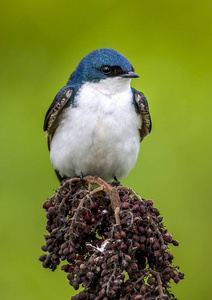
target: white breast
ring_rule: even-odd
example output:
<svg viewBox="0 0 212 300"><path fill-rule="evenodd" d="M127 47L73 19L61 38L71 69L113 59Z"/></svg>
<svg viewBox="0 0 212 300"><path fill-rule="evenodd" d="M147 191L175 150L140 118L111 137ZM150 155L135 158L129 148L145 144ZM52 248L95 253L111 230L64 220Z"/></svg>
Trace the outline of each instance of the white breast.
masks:
<svg viewBox="0 0 212 300"><path fill-rule="evenodd" d="M76 175L95 175L100 176L103 180L108 180L115 176L119 178L125 177L134 165L138 156L139 148L139 129L141 126L141 117L136 113L132 100L133 95L130 86L130 80L121 78L111 78L102 80L97 83L86 83L79 89L75 99L75 106L66 109L66 116L57 129L54 135L51 145L50 157L54 167L63 176L72 177Z"/></svg>

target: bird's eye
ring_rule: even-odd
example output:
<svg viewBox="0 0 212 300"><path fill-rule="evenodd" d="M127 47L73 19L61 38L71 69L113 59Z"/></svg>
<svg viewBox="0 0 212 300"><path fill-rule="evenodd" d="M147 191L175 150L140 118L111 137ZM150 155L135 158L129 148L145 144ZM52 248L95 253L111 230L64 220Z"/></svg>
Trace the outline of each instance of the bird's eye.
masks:
<svg viewBox="0 0 212 300"><path fill-rule="evenodd" d="M110 75L112 72L112 68L109 66L102 66L101 71L102 73L106 75Z"/></svg>

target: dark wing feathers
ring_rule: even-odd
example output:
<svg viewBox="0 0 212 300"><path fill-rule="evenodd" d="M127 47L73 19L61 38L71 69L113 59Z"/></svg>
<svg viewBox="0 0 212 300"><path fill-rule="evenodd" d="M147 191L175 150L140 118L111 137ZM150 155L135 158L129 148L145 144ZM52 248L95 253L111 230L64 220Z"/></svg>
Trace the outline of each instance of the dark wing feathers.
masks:
<svg viewBox="0 0 212 300"><path fill-rule="evenodd" d="M140 131L140 135L141 141L143 140L146 135L150 134L151 130L151 119L149 111L148 104L147 100L143 93L134 90L134 98L136 103L138 107L138 111L140 114L142 118L142 125Z"/></svg>
<svg viewBox="0 0 212 300"><path fill-rule="evenodd" d="M44 124L44 131L47 131L48 142L48 146L50 150L50 147L53 135L60 122L61 113L71 96L73 92L73 88L69 87L65 87L57 94L54 100L48 110L45 117Z"/></svg>

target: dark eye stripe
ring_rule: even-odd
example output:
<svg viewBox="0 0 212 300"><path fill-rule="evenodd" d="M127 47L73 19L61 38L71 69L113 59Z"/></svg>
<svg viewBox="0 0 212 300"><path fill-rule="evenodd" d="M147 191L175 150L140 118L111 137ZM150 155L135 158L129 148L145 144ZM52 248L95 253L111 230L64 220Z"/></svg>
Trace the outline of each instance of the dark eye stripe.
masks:
<svg viewBox="0 0 212 300"><path fill-rule="evenodd" d="M124 74L124 73L121 67L117 66L113 66L113 76L117 76L123 74Z"/></svg>
<svg viewBox="0 0 212 300"><path fill-rule="evenodd" d="M118 76L124 74L124 72L120 66L112 66L112 67L108 65L104 65L101 67L101 71L104 75L113 76Z"/></svg>

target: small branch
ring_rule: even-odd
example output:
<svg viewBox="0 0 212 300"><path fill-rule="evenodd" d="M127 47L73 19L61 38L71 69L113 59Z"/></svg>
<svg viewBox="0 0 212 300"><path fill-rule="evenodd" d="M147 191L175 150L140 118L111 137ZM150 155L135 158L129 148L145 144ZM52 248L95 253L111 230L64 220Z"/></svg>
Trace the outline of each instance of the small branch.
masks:
<svg viewBox="0 0 212 300"><path fill-rule="evenodd" d="M162 300L164 295L163 290L162 282L160 276L160 275L157 271L150 269L146 270L142 270L143 275L140 277L138 279L134 284L133 286L135 287L136 285L137 284L150 274L151 274L156 278L157 282L158 289L159 293L159 299Z"/></svg>
<svg viewBox="0 0 212 300"><path fill-rule="evenodd" d="M159 296L160 298L158 299L162 300L163 298L163 294L164 296L163 290L161 278L159 273L151 269L150 268L149 272L156 277L156 278L158 284Z"/></svg>
<svg viewBox="0 0 212 300"><path fill-rule="evenodd" d="M62 190L70 183L79 181L78 182L80 181L80 178L74 177L76 178L71 178L66 180L62 186L60 186L60 187L55 195L54 194L55 199L57 199L61 189Z"/></svg>
<svg viewBox="0 0 212 300"><path fill-rule="evenodd" d="M103 189L101 186L92 191L80 200L80 202L77 208L71 221L70 227L71 233L72 234L73 234L74 226L74 224L76 220L80 210L82 207L86 199L87 199L94 194L98 192L103 190Z"/></svg>
<svg viewBox="0 0 212 300"><path fill-rule="evenodd" d="M135 196L140 202L143 202L142 198L135 192L131 189L132 188L121 186L116 187L117 190L123 190L127 191L131 194Z"/></svg>
<svg viewBox="0 0 212 300"><path fill-rule="evenodd" d="M117 206L115 209L115 215L116 225L120 225L120 218L119 217L120 207Z"/></svg>
<svg viewBox="0 0 212 300"><path fill-rule="evenodd" d="M102 187L104 192L108 194L110 198L111 202L111 205L114 212L115 213L116 225L120 225L120 220L119 216L120 206L121 204L118 192L116 187L113 187L109 184L100 178L98 177L91 176L87 176L82 179L85 181L86 181L91 184L96 184Z"/></svg>
<svg viewBox="0 0 212 300"><path fill-rule="evenodd" d="M111 276L109 279L109 280L106 286L107 286L106 292L107 296L110 290L110 284L116 272L116 267L115 267Z"/></svg>
<svg viewBox="0 0 212 300"><path fill-rule="evenodd" d="M61 209L61 208L67 199L70 197L71 193L70 191L68 194L67 192L67 194L62 200L59 206L59 209Z"/></svg>
<svg viewBox="0 0 212 300"><path fill-rule="evenodd" d="M150 223L156 232L157 232L159 240L160 240L162 246L164 246L164 241L161 233L154 221L151 215L149 214Z"/></svg>

